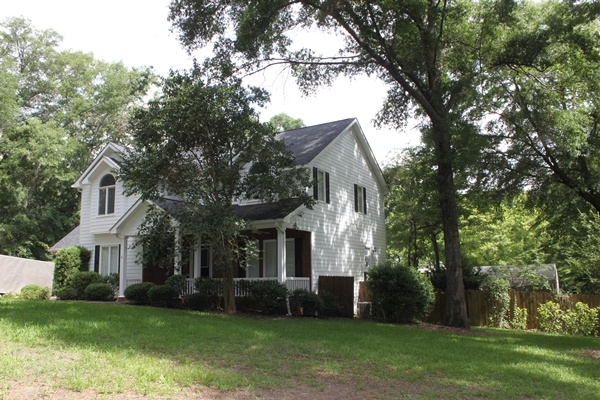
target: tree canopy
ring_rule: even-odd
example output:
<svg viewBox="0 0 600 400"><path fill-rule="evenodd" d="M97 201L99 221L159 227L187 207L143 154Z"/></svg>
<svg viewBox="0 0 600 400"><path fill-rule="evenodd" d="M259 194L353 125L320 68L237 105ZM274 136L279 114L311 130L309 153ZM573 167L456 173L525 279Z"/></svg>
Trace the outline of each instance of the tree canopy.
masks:
<svg viewBox="0 0 600 400"><path fill-rule="evenodd" d="M265 92L256 88L244 88L237 79L229 82L209 83L200 67L187 72L172 72L164 81L161 96L149 102L148 106L137 110L132 121L133 150L125 157L120 174L129 194L140 194L143 199L158 200L181 231L193 235L197 242L211 244L213 251L213 265L223 274L225 307L228 312L235 312L233 273L241 251L240 242L247 225L235 212L235 203L247 199L275 202L284 199L297 198L310 205L311 201L305 189L309 184L308 172L293 165L293 157L283 142L276 140L275 131L269 123L260 123L253 107L262 105L268 98Z"/></svg>
<svg viewBox="0 0 600 400"><path fill-rule="evenodd" d="M141 102L155 76L148 70L129 69L119 63L108 63L97 60L90 54L60 50L61 35L52 30L38 30L25 18L12 18L0 23L0 253L39 259L47 259L47 249L77 225L79 206L78 195L70 186L89 164L96 151L108 141L124 144L128 142L127 121L131 105Z"/></svg>

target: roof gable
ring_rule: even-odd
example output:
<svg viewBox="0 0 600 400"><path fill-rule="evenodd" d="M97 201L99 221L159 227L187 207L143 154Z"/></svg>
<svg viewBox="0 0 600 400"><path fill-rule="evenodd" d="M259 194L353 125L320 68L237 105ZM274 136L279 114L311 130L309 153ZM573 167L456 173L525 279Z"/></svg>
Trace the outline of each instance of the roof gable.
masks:
<svg viewBox="0 0 600 400"><path fill-rule="evenodd" d="M297 129L280 133L276 136L276 139L283 141L294 156L296 165L305 165L309 163L339 136L345 130L356 120L351 118Z"/></svg>
<svg viewBox="0 0 600 400"><path fill-rule="evenodd" d="M118 159L114 157L125 152L127 150L124 147L113 143L108 143L100 152L93 161L72 186L72 187L77 189L81 188L83 184L87 183L86 180L90 175L94 173L103 162L107 164L114 169L119 169Z"/></svg>

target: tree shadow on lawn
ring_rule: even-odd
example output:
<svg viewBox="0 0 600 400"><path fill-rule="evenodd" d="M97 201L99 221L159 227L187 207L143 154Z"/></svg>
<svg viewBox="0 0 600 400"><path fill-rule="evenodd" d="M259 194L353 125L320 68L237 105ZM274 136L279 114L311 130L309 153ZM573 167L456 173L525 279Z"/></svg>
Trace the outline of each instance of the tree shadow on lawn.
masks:
<svg viewBox="0 0 600 400"><path fill-rule="evenodd" d="M521 397L594 398L600 390L597 359L577 355L594 347L594 339L564 337L511 332L505 335L464 335L431 332L409 327L348 320L336 322L292 319L266 320L136 306L74 302L9 301L0 303L0 319L21 327L35 327L40 346L69 346L95 349L101 352L127 352L170 360L175 364L207 365L224 375L243 376L244 380L232 379L232 388L240 386L270 388L288 384L292 375L297 385L317 387L322 380L324 371L342 382L352 382L353 378L363 376L362 384L368 385L369 376L382 382L397 380L405 382L426 383L420 393L447 393L451 397L459 398L475 393L483 397L500 398L505 394L521 393Z"/></svg>

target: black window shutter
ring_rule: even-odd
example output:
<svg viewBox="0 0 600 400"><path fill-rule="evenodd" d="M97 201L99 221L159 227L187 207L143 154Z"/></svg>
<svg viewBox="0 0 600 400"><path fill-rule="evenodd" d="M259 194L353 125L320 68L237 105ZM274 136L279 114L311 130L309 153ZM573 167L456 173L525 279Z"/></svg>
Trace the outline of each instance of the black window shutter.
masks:
<svg viewBox="0 0 600 400"><path fill-rule="evenodd" d="M327 171L325 174L325 179L326 203L330 204L330 197L329 178L329 174Z"/></svg>
<svg viewBox="0 0 600 400"><path fill-rule="evenodd" d="M366 189L367 188L363 187L363 208L364 214L367 214L367 198Z"/></svg>
<svg viewBox="0 0 600 400"><path fill-rule="evenodd" d="M95 246L94 257L94 272L100 273L99 272L100 254L100 246L96 245L98 246Z"/></svg>
<svg viewBox="0 0 600 400"><path fill-rule="evenodd" d="M313 167L313 198L316 200L318 200L318 184L317 179L318 171L316 167Z"/></svg>
<svg viewBox="0 0 600 400"><path fill-rule="evenodd" d="M120 275L121 263L121 245L119 245L118 250L118 272Z"/></svg>
<svg viewBox="0 0 600 400"><path fill-rule="evenodd" d="M358 212L358 185L356 184L354 184L354 206L355 212Z"/></svg>

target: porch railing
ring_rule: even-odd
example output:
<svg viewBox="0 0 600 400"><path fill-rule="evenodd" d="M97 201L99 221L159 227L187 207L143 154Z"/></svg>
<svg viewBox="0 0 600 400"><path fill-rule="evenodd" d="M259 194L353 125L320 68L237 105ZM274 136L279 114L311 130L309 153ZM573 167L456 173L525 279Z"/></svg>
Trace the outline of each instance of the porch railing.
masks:
<svg viewBox="0 0 600 400"><path fill-rule="evenodd" d="M306 277L288 277L285 283L286 287L290 292L299 289L304 289L310 291L310 278ZM246 291L244 285L239 282L256 281L275 281L277 278L234 278L235 292L235 297L242 297L246 295ZM186 294L190 294L195 292L194 285L194 279L189 277L186 281Z"/></svg>

